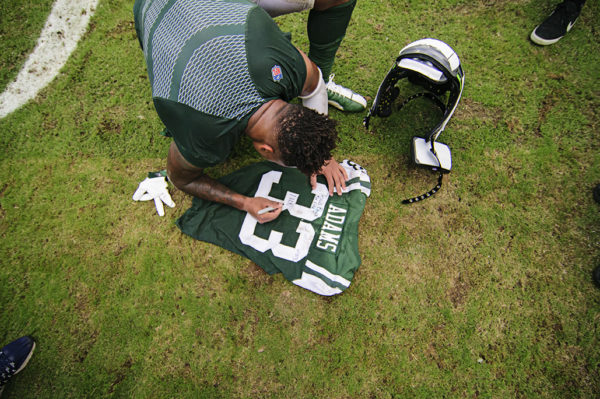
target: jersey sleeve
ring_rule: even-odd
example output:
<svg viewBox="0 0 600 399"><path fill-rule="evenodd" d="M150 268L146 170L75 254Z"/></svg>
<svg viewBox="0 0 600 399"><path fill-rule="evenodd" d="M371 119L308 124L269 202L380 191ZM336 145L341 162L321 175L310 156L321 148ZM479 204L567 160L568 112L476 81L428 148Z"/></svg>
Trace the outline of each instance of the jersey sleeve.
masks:
<svg viewBox="0 0 600 399"><path fill-rule="evenodd" d="M306 78L306 64L301 54L279 28L273 19L260 6L251 10L248 15L246 37L246 48L249 71L255 85L262 97L268 100L279 98L288 101L300 95Z"/></svg>
<svg viewBox="0 0 600 399"><path fill-rule="evenodd" d="M181 103L164 99L154 98L154 105L160 118L172 136L178 149L186 161L199 168L207 168L224 162L229 156L234 146L242 134L250 115L240 121L213 116L203 113Z"/></svg>

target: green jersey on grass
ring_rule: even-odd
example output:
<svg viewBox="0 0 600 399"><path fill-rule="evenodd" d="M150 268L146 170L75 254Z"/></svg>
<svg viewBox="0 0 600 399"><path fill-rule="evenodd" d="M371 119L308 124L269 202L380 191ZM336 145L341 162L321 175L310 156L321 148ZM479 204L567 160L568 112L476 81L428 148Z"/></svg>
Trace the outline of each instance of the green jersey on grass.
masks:
<svg viewBox="0 0 600 399"><path fill-rule="evenodd" d="M270 162L255 163L218 180L226 186L244 195L262 197L283 203L283 212L274 221L260 225L250 214L222 204L194 198L192 207L178 219L177 224L183 232L197 239L215 244L248 258L260 266L269 274L282 273L284 277L297 285L322 295L334 295L343 292L350 284L361 262L358 250L358 224L370 191L370 179L365 169L347 159L341 164L348 173L347 187L343 194L330 196L323 176L319 176L316 190L312 190L306 176L294 168L286 168Z"/></svg>

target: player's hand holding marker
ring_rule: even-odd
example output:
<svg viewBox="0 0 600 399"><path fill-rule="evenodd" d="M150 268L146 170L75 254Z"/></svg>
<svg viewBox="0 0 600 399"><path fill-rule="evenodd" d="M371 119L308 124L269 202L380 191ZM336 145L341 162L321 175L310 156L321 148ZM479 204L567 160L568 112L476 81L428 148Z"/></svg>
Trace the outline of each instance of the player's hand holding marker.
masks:
<svg viewBox="0 0 600 399"><path fill-rule="evenodd" d="M282 208L283 204L279 202L273 201L265 198L259 197L248 197L245 204L245 211L249 213L261 224L269 222L276 219L279 216L283 209Z"/></svg>

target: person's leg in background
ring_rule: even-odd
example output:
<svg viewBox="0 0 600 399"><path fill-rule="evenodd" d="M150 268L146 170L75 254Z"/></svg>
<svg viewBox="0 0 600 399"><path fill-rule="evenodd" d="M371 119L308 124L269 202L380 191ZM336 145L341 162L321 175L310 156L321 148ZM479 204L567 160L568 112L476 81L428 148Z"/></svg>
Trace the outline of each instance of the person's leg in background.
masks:
<svg viewBox="0 0 600 399"><path fill-rule="evenodd" d="M24 336L6 345L0 349L0 397L6 384L13 376L21 371L28 363L32 355L35 348L35 342L30 336Z"/></svg>
<svg viewBox="0 0 600 399"><path fill-rule="evenodd" d="M600 288L600 265L593 270L592 275L593 280L596 285ZM595 201L595 202L600 204L600 184L599 184L594 187L593 192L593 197Z"/></svg>

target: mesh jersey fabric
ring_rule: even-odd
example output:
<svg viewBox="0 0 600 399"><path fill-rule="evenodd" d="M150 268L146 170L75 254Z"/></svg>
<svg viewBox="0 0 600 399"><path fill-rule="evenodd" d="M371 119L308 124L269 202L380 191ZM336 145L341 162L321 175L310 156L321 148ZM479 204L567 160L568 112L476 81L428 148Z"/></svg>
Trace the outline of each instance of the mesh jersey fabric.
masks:
<svg viewBox="0 0 600 399"><path fill-rule="evenodd" d="M182 232L196 239L215 244L250 259L270 274L282 273L285 278L297 285L321 295L334 295L343 292L350 284L361 262L358 247L358 224L371 188L370 179L365 169L348 160L341 163L348 173L347 188L341 196L334 194L330 198L324 177L319 175L316 189L312 190L306 176L294 168L286 168L267 161L253 164L220 179L223 184L244 195L263 197L282 202L284 209L278 218L271 222L261 225L248 213L217 203L194 198L192 206L176 222Z"/></svg>
<svg viewBox="0 0 600 399"><path fill-rule="evenodd" d="M303 58L264 10L248 0L137 0L134 6L135 26L146 63L155 107L161 119L173 137L179 150L187 161L198 167L212 166L224 161L244 130L250 117L262 104L277 98L288 101L300 95L306 76L306 68Z"/></svg>

